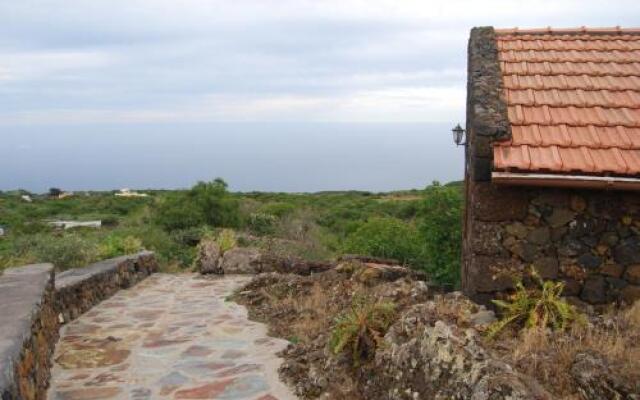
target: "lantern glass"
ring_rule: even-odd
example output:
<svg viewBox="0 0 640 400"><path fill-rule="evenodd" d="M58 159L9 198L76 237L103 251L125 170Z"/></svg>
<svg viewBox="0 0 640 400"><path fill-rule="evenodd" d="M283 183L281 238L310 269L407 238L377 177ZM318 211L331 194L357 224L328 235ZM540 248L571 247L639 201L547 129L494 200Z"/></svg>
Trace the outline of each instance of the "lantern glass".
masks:
<svg viewBox="0 0 640 400"><path fill-rule="evenodd" d="M452 129L453 137L454 141L456 145L458 145L462 144L463 140L464 131L461 127L459 123Z"/></svg>

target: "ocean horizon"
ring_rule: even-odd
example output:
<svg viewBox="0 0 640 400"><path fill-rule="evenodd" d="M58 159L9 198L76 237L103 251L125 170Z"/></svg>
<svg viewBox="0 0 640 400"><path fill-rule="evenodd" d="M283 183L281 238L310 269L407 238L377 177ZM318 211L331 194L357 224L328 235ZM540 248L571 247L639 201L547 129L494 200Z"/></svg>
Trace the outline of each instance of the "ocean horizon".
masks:
<svg viewBox="0 0 640 400"><path fill-rule="evenodd" d="M456 149L449 133L451 123L345 123L217 122L213 123L60 125L19 125L2 127L4 153L0 160L0 190L23 189L42 193L52 186L72 191L130 188L141 189L169 189L188 188L198 181L220 177L226 180L233 191L306 192L342 190L386 191L423 188L435 180L443 182L463 179L463 148Z"/></svg>

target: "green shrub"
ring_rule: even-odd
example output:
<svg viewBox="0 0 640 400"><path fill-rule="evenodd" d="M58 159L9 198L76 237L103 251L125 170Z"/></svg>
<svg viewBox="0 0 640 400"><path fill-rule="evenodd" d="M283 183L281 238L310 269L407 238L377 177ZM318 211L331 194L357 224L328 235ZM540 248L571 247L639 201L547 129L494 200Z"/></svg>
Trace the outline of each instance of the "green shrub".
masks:
<svg viewBox="0 0 640 400"><path fill-rule="evenodd" d="M265 235L274 234L276 227L277 219L274 215L263 213L250 213L248 221L248 227L251 232L257 235Z"/></svg>
<svg viewBox="0 0 640 400"><path fill-rule="evenodd" d="M216 227L235 227L239 225L240 216L238 201L231 196L227 190L227 184L221 179L217 179L211 182L199 182L188 191L184 192L171 193L160 200L156 210L156 222L167 230L183 229L205 225Z"/></svg>
<svg viewBox="0 0 640 400"><path fill-rule="evenodd" d="M152 224L148 224L120 231L121 234L131 235L140 238L144 248L155 252L161 264L168 264L177 262L183 266L187 266L191 265L195 252L195 247L186 245L177 240L174 236L157 226Z"/></svg>
<svg viewBox="0 0 640 400"><path fill-rule="evenodd" d="M103 227L114 227L118 226L119 222L119 218L113 215L109 215L101 218L101 222Z"/></svg>
<svg viewBox="0 0 640 400"><path fill-rule="evenodd" d="M183 193L172 193L160 199L155 211L155 221L167 231L186 229L198 226L204 224L204 216L202 210L198 208L195 204L188 201L187 196Z"/></svg>
<svg viewBox="0 0 640 400"><path fill-rule="evenodd" d="M51 232L53 230L51 226L45 223L38 221L32 221L34 222L21 223L14 225L14 230L15 228L16 233L23 235L31 235L43 233L47 232Z"/></svg>
<svg viewBox="0 0 640 400"><path fill-rule="evenodd" d="M223 180L218 178L211 182L198 182L187 194L188 199L192 201L201 210L206 224L216 227L237 227L239 223L239 202L231 196L227 190L227 183Z"/></svg>
<svg viewBox="0 0 640 400"><path fill-rule="evenodd" d="M563 282L543 281L534 269L531 274L539 287L527 289L521 281L516 282L516 291L509 301L492 300L502 311L502 318L491 325L487 332L489 337L493 337L499 333L506 327L510 325L515 325L521 328L551 328L555 330L564 330L570 322L582 320L582 315L561 296L564 286Z"/></svg>
<svg viewBox="0 0 640 400"><path fill-rule="evenodd" d="M22 256L12 255L0 255L0 274L2 274L2 270L12 267L16 267L31 264L37 262L35 256L31 254L20 255Z"/></svg>
<svg viewBox="0 0 640 400"><path fill-rule="evenodd" d="M184 229L177 230L171 231L171 236L175 241L181 245L190 246L190 247L197 246L208 230L206 227L192 227Z"/></svg>
<svg viewBox="0 0 640 400"><path fill-rule="evenodd" d="M62 270L73 268L83 267L97 260L98 256L98 249L94 242L75 233L67 234L59 236L45 235L35 235L27 237L16 242L16 253L21 256L25 257L31 254L37 262L49 262L54 264L57 269Z"/></svg>
<svg viewBox="0 0 640 400"><path fill-rule="evenodd" d="M98 251L99 257L105 259L140 252L143 248L142 241L134 236L122 236L113 234L107 237L98 247Z"/></svg>
<svg viewBox="0 0 640 400"><path fill-rule="evenodd" d="M394 218L374 218L361 225L356 231L347 236L342 250L347 253L354 253L371 256L395 259L405 264L416 266L420 264L420 260L422 256L422 250L421 239L418 231L410 224Z"/></svg>
<svg viewBox="0 0 640 400"><path fill-rule="evenodd" d="M360 362L372 356L395 317L395 304L387 301L381 301L375 302L368 298L356 294L352 300L352 304L350 309L336 318L335 325L331 332L330 347L335 355L347 349L351 352L353 365L358 366Z"/></svg>
<svg viewBox="0 0 640 400"><path fill-rule="evenodd" d="M216 240L220 248L221 253L223 254L227 251L235 248L237 244L235 232L230 229L223 229L218 235Z"/></svg>
<svg viewBox="0 0 640 400"><path fill-rule="evenodd" d="M297 209L293 204L281 202L275 202L273 203L269 203L261 207L260 212L266 214L274 216L278 218L282 218L293 213Z"/></svg>
<svg viewBox="0 0 640 400"><path fill-rule="evenodd" d="M426 195L419 216L419 229L423 237L425 249L425 260L426 270L434 281L439 283L458 287L460 280L461 243L462 239L461 229L462 225L462 194L459 188L454 186L441 186L437 181L426 189Z"/></svg>

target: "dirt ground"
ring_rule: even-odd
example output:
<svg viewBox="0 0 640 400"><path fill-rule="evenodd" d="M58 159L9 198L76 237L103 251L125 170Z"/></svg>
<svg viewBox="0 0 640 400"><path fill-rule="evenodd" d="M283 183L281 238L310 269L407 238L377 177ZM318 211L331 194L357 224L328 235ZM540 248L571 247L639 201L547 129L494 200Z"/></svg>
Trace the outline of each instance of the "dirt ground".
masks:
<svg viewBox="0 0 640 400"><path fill-rule="evenodd" d="M247 306L250 318L267 324L271 335L286 339L292 344L279 355L285 359L279 371L281 379L290 385L298 397L305 399L317 398L358 400L389 399L389 393L370 391L382 377L380 367L375 365L373 352L364 353L362 361L356 368L349 354L333 354L329 345L332 330L335 326L337 317L351 309L354 297L365 295L373 301L389 301L394 303L396 325L408 318L406 314L413 306L430 301L437 306L431 319L438 320L464 328L458 315L448 315L463 309L466 316L477 311L473 303L453 294L443 296L440 289L425 282L424 277L403 268L379 264L372 260L356 261L338 263L336 268L307 276L273 273L259 275L232 296L233 300ZM606 314L586 316L587 323L564 332L536 331L506 331L497 338L490 340L484 337L482 328L474 326L481 347L493 358L512 366L518 373L534 378L551 394L548 398L569 400L588 399L635 399L640 397L640 302L634 306L623 310L612 310Z"/></svg>
<svg viewBox="0 0 640 400"><path fill-rule="evenodd" d="M354 368L351 357L333 354L327 345L335 318L351 307L353 297L366 294L373 301L391 301L396 305L394 313L399 314L409 306L423 302L432 297L436 291L421 280L422 276L400 267L390 267L374 263L349 262L341 264L335 269L308 276L271 273L258 276L234 295L232 299L248 307L250 319L267 323L271 335L289 340L293 344L280 354L285 360L280 369L281 378L291 385L298 396L305 399L313 399L322 395L327 398L356 400L363 399L360 388L371 375L371 354L365 356L362 364Z"/></svg>

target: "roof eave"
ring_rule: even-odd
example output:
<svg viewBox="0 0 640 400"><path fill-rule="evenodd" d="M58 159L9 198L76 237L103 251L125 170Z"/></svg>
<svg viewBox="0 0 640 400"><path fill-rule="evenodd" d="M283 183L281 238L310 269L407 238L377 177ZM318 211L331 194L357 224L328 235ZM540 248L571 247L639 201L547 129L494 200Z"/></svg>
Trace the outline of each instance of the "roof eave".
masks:
<svg viewBox="0 0 640 400"><path fill-rule="evenodd" d="M528 186L569 188L588 189L640 191L640 179L636 178L577 175L547 174L492 171L492 182L498 185L507 185Z"/></svg>

